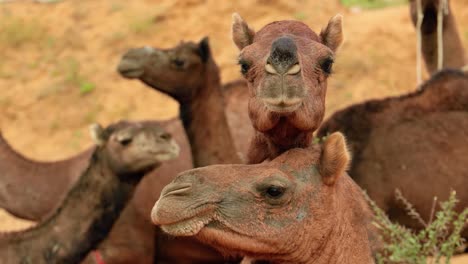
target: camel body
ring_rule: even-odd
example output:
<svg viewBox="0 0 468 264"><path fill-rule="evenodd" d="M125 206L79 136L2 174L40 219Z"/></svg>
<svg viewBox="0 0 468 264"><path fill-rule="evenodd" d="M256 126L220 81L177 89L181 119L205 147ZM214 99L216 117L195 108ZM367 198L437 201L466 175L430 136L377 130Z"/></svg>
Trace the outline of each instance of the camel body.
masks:
<svg viewBox="0 0 468 264"><path fill-rule="evenodd" d="M395 201L395 189L398 188L425 220L429 219L433 197L443 200L447 199L452 189L457 191L457 197L460 201L456 209L460 211L468 206L468 193L464 190L468 183L468 173L466 169L466 158L468 154L468 75L460 71L446 70L436 74L417 91L403 96L370 101L352 106L337 112L324 122L317 135L323 136L336 131L342 132L347 138L354 157L349 173L356 183L368 192L369 196L394 220L412 228L418 229L422 228L418 222L408 216L403 205ZM464 237L468 237L468 230L464 230Z"/></svg>

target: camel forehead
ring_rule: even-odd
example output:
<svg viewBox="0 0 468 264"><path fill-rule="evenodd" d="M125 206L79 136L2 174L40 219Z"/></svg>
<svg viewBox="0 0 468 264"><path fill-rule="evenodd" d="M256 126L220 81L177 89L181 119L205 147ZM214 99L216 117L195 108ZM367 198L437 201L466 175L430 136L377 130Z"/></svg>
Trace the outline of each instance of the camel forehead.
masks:
<svg viewBox="0 0 468 264"><path fill-rule="evenodd" d="M297 21L289 20L285 20L283 21L278 21L268 24L256 33L253 42L269 40L269 41L273 41L275 39L284 35L289 35L293 37L301 38L305 38L313 41L320 42L320 37L305 24L301 22Z"/></svg>

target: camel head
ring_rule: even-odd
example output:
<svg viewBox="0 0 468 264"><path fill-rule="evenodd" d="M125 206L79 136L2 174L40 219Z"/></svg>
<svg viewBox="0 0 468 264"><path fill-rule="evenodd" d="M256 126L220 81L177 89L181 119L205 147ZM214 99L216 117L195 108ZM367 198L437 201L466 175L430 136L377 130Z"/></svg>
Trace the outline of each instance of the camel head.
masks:
<svg viewBox="0 0 468 264"><path fill-rule="evenodd" d="M142 48L131 49L123 55L117 69L122 76L128 78L137 78L153 88L169 95L178 100L189 99L197 93L199 88L203 86L208 65L215 65L211 58L211 52L208 39L206 36L199 43L187 42L182 42L178 45L169 49L160 49L147 46ZM211 74L217 75L217 72Z"/></svg>
<svg viewBox="0 0 468 264"><path fill-rule="evenodd" d="M225 254L239 254L261 259L298 263L300 258L310 256L310 252L318 249L333 227L339 212L337 208L338 193L337 186L343 186L342 180L350 160L344 138L341 133L335 133L328 137L323 145L314 145L307 149L291 149L270 162L252 165L216 165L190 170L178 175L173 182L164 188L152 211L152 221L172 236L195 236L203 242L213 246Z"/></svg>
<svg viewBox="0 0 468 264"><path fill-rule="evenodd" d="M142 172L150 170L158 166L163 162L177 157L179 153L179 148L177 144L167 132L155 122L132 122L122 121L103 129L99 124L95 124L90 127L90 133L97 146L99 153L104 156L110 167L117 175L125 176L138 174Z"/></svg>
<svg viewBox="0 0 468 264"><path fill-rule="evenodd" d="M238 14L233 15L232 35L233 41L240 50L239 61L242 73L248 82L251 98L249 106L262 104L262 111L268 111L275 115L288 116L295 112L308 112L315 121L316 127L323 118L327 79L331 73L336 51L342 43L342 16L338 15L332 18L324 29L318 35L304 23L297 21L279 21L268 24L257 32L254 32ZM267 130L258 126L257 130Z"/></svg>

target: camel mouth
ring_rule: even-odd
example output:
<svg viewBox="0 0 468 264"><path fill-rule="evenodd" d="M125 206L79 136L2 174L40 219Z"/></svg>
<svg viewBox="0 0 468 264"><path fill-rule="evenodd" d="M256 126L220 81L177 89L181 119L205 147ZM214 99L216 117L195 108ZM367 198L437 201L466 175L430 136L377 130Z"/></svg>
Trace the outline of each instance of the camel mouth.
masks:
<svg viewBox="0 0 468 264"><path fill-rule="evenodd" d="M166 161L174 159L178 157L180 153L180 148L176 143L172 143L171 146L172 147L168 150L164 150L151 152L151 154L155 155L156 159L160 161Z"/></svg>
<svg viewBox="0 0 468 264"><path fill-rule="evenodd" d="M213 220L212 214L206 214L204 215L198 216L180 221L175 223L169 224L165 224L160 226L162 230L170 235L175 236L193 236L197 234L208 224Z"/></svg>
<svg viewBox="0 0 468 264"><path fill-rule="evenodd" d="M144 72L144 70L138 65L136 63L124 60L122 60L119 64L117 68L117 70L123 77L130 78L137 78L141 76Z"/></svg>
<svg viewBox="0 0 468 264"><path fill-rule="evenodd" d="M209 204L205 204L194 209L187 209L182 211L187 211L191 213L190 215L185 217L181 217L177 219L167 219L172 217L177 214L176 210L172 209L168 218L166 214L161 217L160 210L161 203L164 203L166 198L160 198L156 203L152 210L151 215L151 219L154 224L160 226L163 231L171 235L176 236L192 236L198 233L208 224L215 218L215 205L210 203Z"/></svg>
<svg viewBox="0 0 468 264"><path fill-rule="evenodd" d="M280 113L291 113L299 109L302 104L302 101L292 104L286 104L282 103L278 104L270 104L272 103L265 102L265 107L266 105L267 109L273 112Z"/></svg>

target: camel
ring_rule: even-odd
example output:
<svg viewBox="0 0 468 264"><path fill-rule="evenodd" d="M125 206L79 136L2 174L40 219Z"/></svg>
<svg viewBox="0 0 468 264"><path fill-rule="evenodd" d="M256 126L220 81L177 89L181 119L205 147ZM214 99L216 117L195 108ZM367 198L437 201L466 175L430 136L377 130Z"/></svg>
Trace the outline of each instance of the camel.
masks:
<svg viewBox="0 0 468 264"><path fill-rule="evenodd" d="M56 162L40 162L28 159L12 149L4 139L0 141L0 167L2 171L0 178L3 185L0 189L0 199L3 205L12 215L23 216L34 221L41 221L47 218L59 206L67 192L75 183L80 173L84 172L89 163L89 158L94 150L95 146L89 148L71 158ZM117 254L122 261L127 259L131 262L136 251L143 258L140 263L152 263L154 247L154 228L148 216L154 203L159 196L158 192L180 172L192 168L192 162L189 148L189 144L185 135L180 129L182 123L177 119L171 119L166 121L142 121L143 124L157 123L172 135L175 141L182 146L179 157L166 162L143 178L142 184L138 185L130 203L123 211L106 240L107 247L99 253L105 256L112 256ZM90 254L84 263L95 263L95 254ZM130 246L126 246L131 238L139 243L132 242ZM17 188L26 185L31 182L31 187ZM38 211L35 207L43 209ZM119 263L112 259L113 263Z"/></svg>
<svg viewBox="0 0 468 264"><path fill-rule="evenodd" d="M395 200L395 189L399 188L408 200L427 222L431 212L432 199L435 195L441 200L447 199L452 188L457 191L457 198L461 201L456 209L460 211L468 206L468 194L465 189L468 184L468 172L466 168L466 158L468 154L468 75L458 70L445 70L434 75L430 80L423 84L420 91L401 96L369 101L346 108L333 114L318 131L318 138L337 131L342 132L347 138L354 156L349 174L360 187L366 190L371 198L389 215L390 219L415 229L422 228L421 224L407 215L403 205ZM464 230L463 236L468 239L468 230Z"/></svg>
<svg viewBox="0 0 468 264"><path fill-rule="evenodd" d="M79 263L86 255L92 249L105 237L122 210L131 197L136 186L147 172L158 166L163 162L175 158L178 154L179 148L169 134L156 124L145 124L121 121L104 129L99 125L93 125L91 132L97 146L93 152L88 166L71 189L61 205L49 218L37 226L27 230L12 233L0 234L0 255L3 263Z"/></svg>
<svg viewBox="0 0 468 264"><path fill-rule="evenodd" d="M422 41L422 51L427 70L431 75L437 71L437 20L438 20L437 16L439 8L439 0L422 0L422 10L424 16L421 29ZM456 21L450 6L450 1L447 0L449 7L449 12L443 16L443 68L450 68L457 69L462 67L468 63L463 45L457 28ZM414 0L410 0L410 15L414 25L416 25L417 18L416 1Z"/></svg>
<svg viewBox="0 0 468 264"><path fill-rule="evenodd" d="M208 38L204 37L200 42L182 42L178 45L169 49L160 49L149 46L131 49L123 55L118 66L119 73L124 77L130 79L138 79L152 88L170 96L178 102L180 108L179 115L191 144L194 167L203 166L220 163L241 163L238 153L244 153L248 146L245 142L245 137L251 135L252 129L245 122L247 115L244 110L247 106L246 99L247 88L244 81L235 81L221 86L219 69L212 55ZM220 149L221 144L224 148ZM226 99L224 94L228 95Z"/></svg>
<svg viewBox="0 0 468 264"><path fill-rule="evenodd" d="M31 160L23 156L12 148L0 132L0 175L0 206L13 215L20 218L36 221L42 221L57 207L59 202L62 201L67 192L86 168L93 152L95 148L91 147L80 153L67 159L53 162L43 162ZM50 188L53 181L54 188Z"/></svg>
<svg viewBox="0 0 468 264"><path fill-rule="evenodd" d="M122 76L131 79L138 79L155 89L169 95L179 102L180 108L180 118L189 140L192 153L194 167L200 167L214 164L233 163L241 163L237 146L248 146L241 140L251 130L248 125L241 122L243 115L240 108L231 106L231 128L236 128L231 130L226 116L223 93L232 94L232 102L248 105L244 102L236 99L244 97L235 93L236 89L242 91L245 86L244 82L233 82L223 87L220 81L219 70L211 54L208 38L204 38L198 43L184 42L171 49L163 50L151 47L135 48L130 50L122 56L118 69ZM157 243L155 259L159 262L168 263L224 263L226 259L213 249L206 246L191 238L170 238L160 232L156 236ZM235 144L230 131L237 131L238 138L241 143ZM121 259L116 251L115 259ZM105 242L100 248L106 248ZM134 254L133 259L140 258Z"/></svg>
<svg viewBox="0 0 468 264"><path fill-rule="evenodd" d="M338 15L330 19L327 26L318 35L305 24L298 21L276 21L265 26L255 33L237 13L233 15L232 35L233 41L240 50L239 61L243 75L247 81L249 89L249 96L248 111L251 122L256 131L248 151L248 163L253 164L274 158L286 150L296 147L307 147L312 142L313 134L323 120L325 108L325 99L328 77L331 72L335 53L343 41L342 26L342 16Z"/></svg>
<svg viewBox="0 0 468 264"><path fill-rule="evenodd" d="M350 159L344 138L341 133L334 133L328 137L322 145L314 144L305 149L298 148L287 151L271 161L252 165L216 165L190 170L178 175L173 182L165 187L151 213L152 221L170 235L194 237L216 248L226 255L238 254L270 263L373 263L371 250L372 238L376 236L369 227L372 215L360 189L345 172Z"/></svg>

